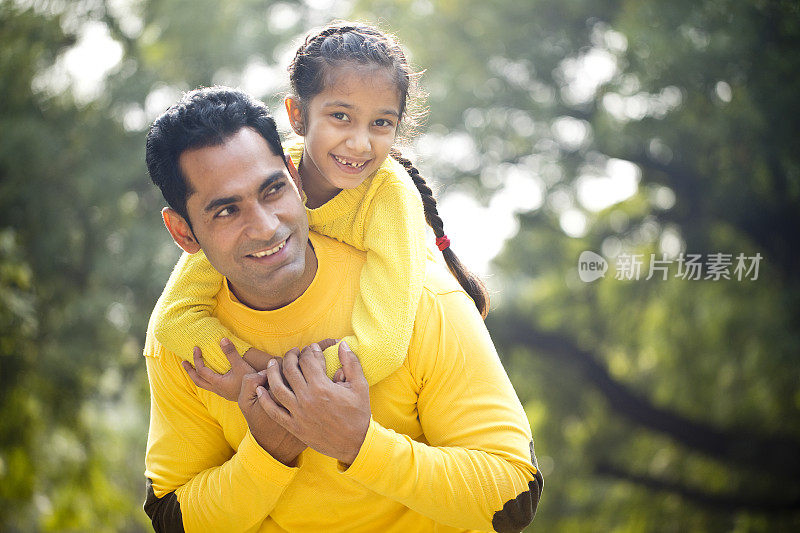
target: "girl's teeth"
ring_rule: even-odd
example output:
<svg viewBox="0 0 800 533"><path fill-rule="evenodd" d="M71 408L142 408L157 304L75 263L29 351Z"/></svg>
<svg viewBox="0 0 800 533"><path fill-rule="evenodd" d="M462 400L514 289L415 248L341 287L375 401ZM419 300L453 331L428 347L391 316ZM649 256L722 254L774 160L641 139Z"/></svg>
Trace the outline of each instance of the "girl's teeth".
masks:
<svg viewBox="0 0 800 533"><path fill-rule="evenodd" d="M340 163L354 168L359 168L363 167L365 163L353 163L336 156L333 157Z"/></svg>
<svg viewBox="0 0 800 533"><path fill-rule="evenodd" d="M284 246L286 241L284 241L277 246L269 250L264 251L251 254L254 257L258 258L268 256L273 254L281 250Z"/></svg>

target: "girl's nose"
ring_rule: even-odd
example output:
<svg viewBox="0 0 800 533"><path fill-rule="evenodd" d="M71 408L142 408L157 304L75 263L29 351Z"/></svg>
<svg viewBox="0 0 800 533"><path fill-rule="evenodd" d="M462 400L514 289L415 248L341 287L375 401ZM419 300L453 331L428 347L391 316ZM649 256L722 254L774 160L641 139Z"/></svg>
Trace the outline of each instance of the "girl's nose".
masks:
<svg viewBox="0 0 800 533"><path fill-rule="evenodd" d="M346 144L347 148L358 154L363 153L371 152L371 143L369 134L366 130L358 129L348 137Z"/></svg>

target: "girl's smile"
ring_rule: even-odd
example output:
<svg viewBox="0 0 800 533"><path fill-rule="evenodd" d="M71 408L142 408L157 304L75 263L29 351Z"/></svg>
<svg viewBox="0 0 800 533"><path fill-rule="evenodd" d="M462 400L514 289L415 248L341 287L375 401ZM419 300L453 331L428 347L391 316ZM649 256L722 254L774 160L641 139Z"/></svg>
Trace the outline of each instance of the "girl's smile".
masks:
<svg viewBox="0 0 800 533"><path fill-rule="evenodd" d="M304 110L295 98L287 98L286 107L295 130L304 134L304 151L299 170L310 208L318 207L333 198L340 190L357 187L377 170L387 157L395 138L400 117L401 97L391 70L380 66L355 64L327 68L325 88L308 102Z"/></svg>

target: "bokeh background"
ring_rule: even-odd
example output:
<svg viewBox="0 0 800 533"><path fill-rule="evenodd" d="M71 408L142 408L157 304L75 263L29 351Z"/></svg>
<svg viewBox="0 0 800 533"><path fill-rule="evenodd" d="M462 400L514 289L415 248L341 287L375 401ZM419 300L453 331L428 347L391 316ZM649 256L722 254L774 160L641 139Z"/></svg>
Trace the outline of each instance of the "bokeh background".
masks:
<svg viewBox="0 0 800 533"><path fill-rule="evenodd" d="M373 22L396 34L421 71L429 118L406 147L437 190L448 235L465 262L485 276L494 296L489 328L531 421L546 489L533 528L540 531L797 531L800 526L800 109L800 5L794 0L387 0L365 1L163 0L0 0L0 531L146 531L150 528L141 506L144 495L143 460L150 401L141 350L150 311L179 253L158 217L163 201L145 173L144 140L148 123L188 89L215 83L236 84L268 102L285 128L280 93L286 89L286 66L304 32L337 16ZM690 280L676 275L680 253L763 256L757 277ZM606 276L589 284L579 278L578 257L588 249L610 261ZM615 264L626 254L644 255L641 279L615 279ZM673 262L668 276L645 279L650 256Z"/></svg>

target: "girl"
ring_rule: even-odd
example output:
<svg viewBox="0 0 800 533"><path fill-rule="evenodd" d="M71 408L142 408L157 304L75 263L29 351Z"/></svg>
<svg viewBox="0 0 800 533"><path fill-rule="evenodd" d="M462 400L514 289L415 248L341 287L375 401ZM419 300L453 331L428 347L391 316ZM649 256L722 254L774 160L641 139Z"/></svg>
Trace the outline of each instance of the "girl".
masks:
<svg viewBox="0 0 800 533"><path fill-rule="evenodd" d="M290 161L298 170L311 229L367 252L360 280L360 293L352 312L352 335L343 339L359 358L369 385L375 384L399 368L406 356L425 273L425 220L432 227L445 262L485 318L489 298L480 280L467 271L451 250L430 189L412 164L392 148L401 119L407 116L407 101L414 86L414 76L398 43L371 26L349 23L336 23L308 36L289 67L292 95L284 100L293 131L304 138L287 148ZM169 349L188 360L193 347L198 344L209 367L222 374L231 367L218 345L220 338L229 337L237 351L257 370L266 366L266 356L230 333L211 314L222 279L201 253L181 257L156 307L156 338ZM338 343L324 350L329 377L339 368ZM236 401L238 386L222 392L227 399Z"/></svg>

